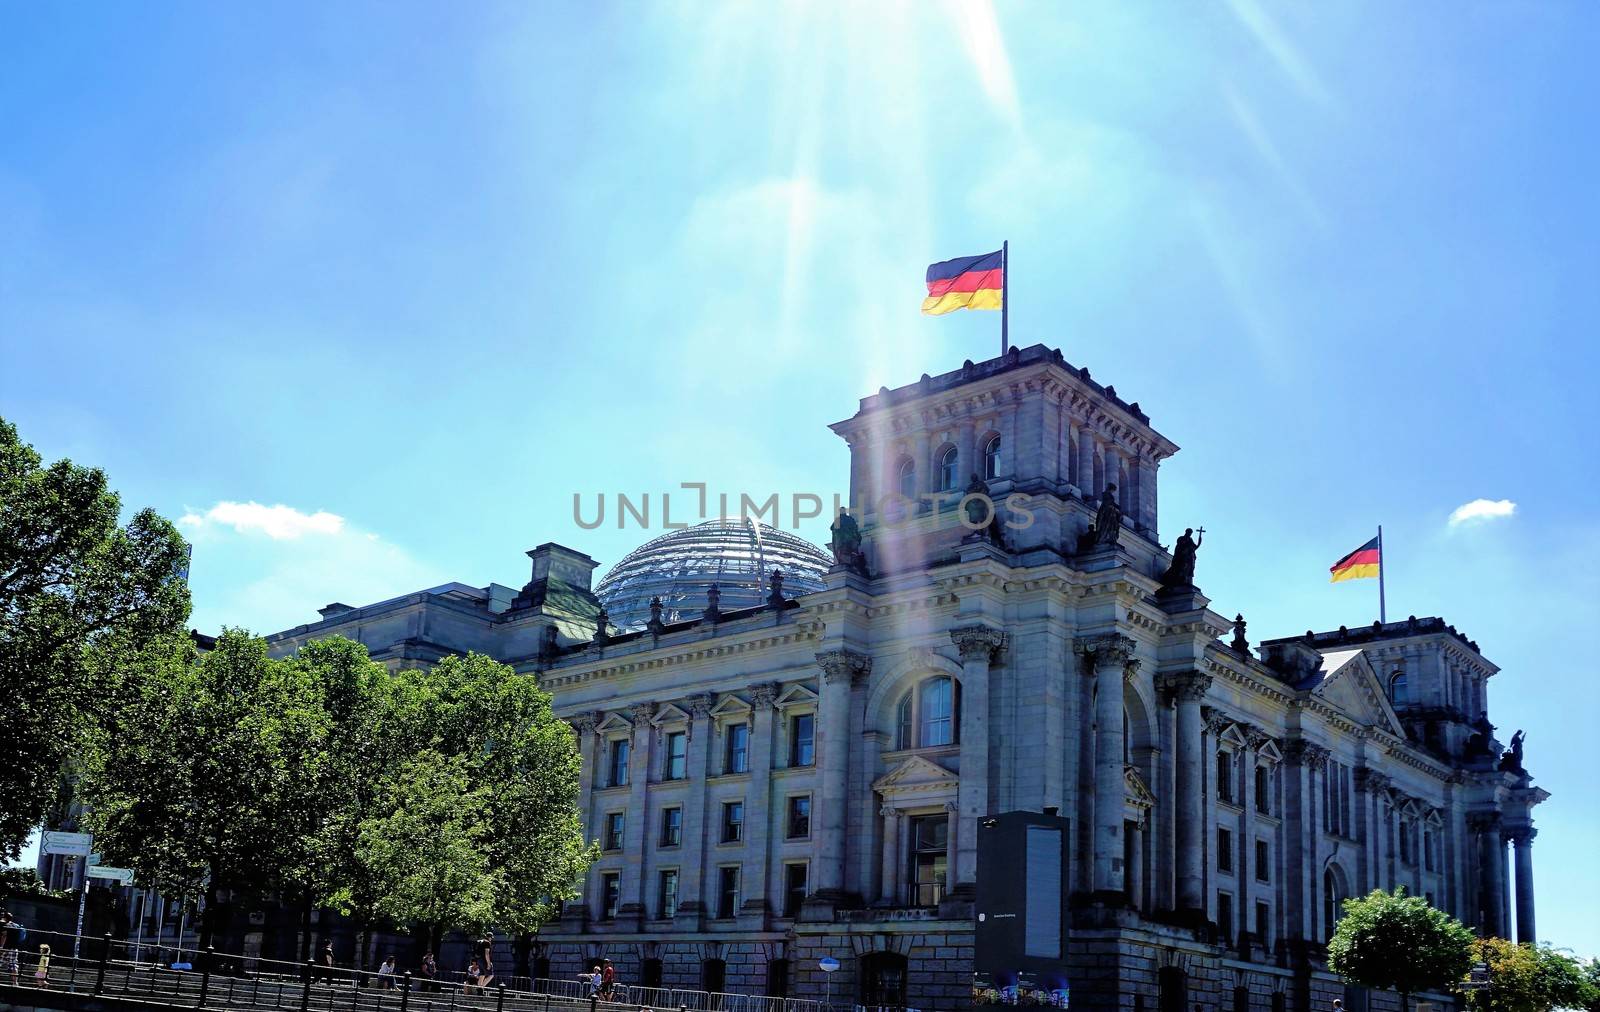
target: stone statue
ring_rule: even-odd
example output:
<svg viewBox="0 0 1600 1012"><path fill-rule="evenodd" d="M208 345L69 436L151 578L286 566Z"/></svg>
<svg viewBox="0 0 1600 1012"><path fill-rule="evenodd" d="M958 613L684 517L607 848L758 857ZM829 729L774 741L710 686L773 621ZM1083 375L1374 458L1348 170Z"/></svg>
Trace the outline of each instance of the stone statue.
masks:
<svg viewBox="0 0 1600 1012"><path fill-rule="evenodd" d="M1199 529L1199 540L1192 536L1197 532L1192 528L1186 528L1184 534L1178 538L1173 548L1171 564L1161 578L1161 584L1164 589L1188 589L1194 586L1193 582L1197 552L1203 543L1204 527Z"/></svg>
<svg viewBox="0 0 1600 1012"><path fill-rule="evenodd" d="M858 523L847 509L841 508L832 527L831 548L836 566L867 575L865 554L861 550L862 539Z"/></svg>
<svg viewBox="0 0 1600 1012"><path fill-rule="evenodd" d="M1246 635L1247 624L1241 613L1236 615L1233 625L1233 638L1230 645L1233 650L1241 654L1248 656L1250 652L1249 642Z"/></svg>
<svg viewBox="0 0 1600 1012"><path fill-rule="evenodd" d="M1120 533L1122 512L1116 500L1116 484L1108 484L1102 492L1101 499L1094 523L1086 531L1080 542L1080 551L1116 547Z"/></svg>
<svg viewBox="0 0 1600 1012"><path fill-rule="evenodd" d="M774 567L768 580L770 591L767 597L768 606L779 610L783 608L785 600L783 594L784 578L780 569Z"/></svg>
<svg viewBox="0 0 1600 1012"><path fill-rule="evenodd" d="M1525 732L1519 729L1512 737L1509 749L1502 755L1498 767L1502 771L1517 773L1524 773L1523 754Z"/></svg>
<svg viewBox="0 0 1600 1012"><path fill-rule="evenodd" d="M1000 527L997 508L989 494L987 483L974 472L964 494L967 525L973 532L970 538L985 540L1003 548L1004 542Z"/></svg>

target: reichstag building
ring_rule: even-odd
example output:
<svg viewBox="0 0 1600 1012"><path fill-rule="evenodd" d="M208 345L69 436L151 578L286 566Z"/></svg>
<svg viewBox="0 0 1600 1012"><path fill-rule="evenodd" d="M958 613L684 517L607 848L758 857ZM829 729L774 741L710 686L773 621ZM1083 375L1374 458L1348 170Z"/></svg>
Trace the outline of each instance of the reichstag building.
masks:
<svg viewBox="0 0 1600 1012"><path fill-rule="evenodd" d="M836 524L831 552L759 523L716 519L651 540L595 582L593 558L555 543L531 550L532 578L520 589L449 584L369 606L328 605L318 621L271 637L278 654L332 633L356 638L395 669L474 649L539 676L583 750L581 805L586 831L603 849L578 899L538 936L539 973L569 979L597 957L612 958L623 982L815 998L933 1010L972 1003L980 934L979 837L1001 812L1036 812L1067 828L1059 895L1042 897L1063 921L1055 959L1076 1008L1260 1010L1398 1007L1394 995L1347 993L1325 966L1325 950L1342 898L1402 884L1488 935L1533 940L1532 809L1546 796L1523 769L1520 737L1504 749L1487 717L1488 682L1498 670L1468 637L1436 617L1248 642L1245 628L1195 588L1195 538L1158 539L1159 466L1178 449L1138 407L1040 345L864 397L855 414L831 427L850 447L850 499L866 508ZM842 964L825 985L822 956ZM1002 507L990 517L973 491Z"/></svg>

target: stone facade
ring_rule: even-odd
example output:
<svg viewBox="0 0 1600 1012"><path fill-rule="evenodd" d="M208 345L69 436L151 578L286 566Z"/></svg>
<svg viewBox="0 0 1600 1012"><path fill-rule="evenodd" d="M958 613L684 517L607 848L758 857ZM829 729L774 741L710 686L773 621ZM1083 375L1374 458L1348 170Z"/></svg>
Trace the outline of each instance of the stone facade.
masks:
<svg viewBox="0 0 1600 1012"><path fill-rule="evenodd" d="M279 653L333 632L355 636L395 667L475 648L540 676L583 751L582 818L603 850L578 899L539 937L551 974L569 976L598 954L613 959L627 982L821 998L823 954L843 963L830 982L835 999L930 1009L964 1007L971 996L977 823L992 812L1054 810L1070 820L1072 917L1065 956L1077 1008L1323 1009L1344 990L1324 969L1324 945L1341 898L1402 884L1486 933L1532 940L1531 809L1546 796L1495 739L1484 715L1493 665L1456 629L1431 618L1267 641L1255 650L1197 588L1161 585L1171 558L1158 541L1158 467L1176 450L1140 409L1038 345L864 399L855 416L832 427L851 447L850 481L869 571L836 567L820 593L620 636L595 637L589 558L552 544L533 551L534 579L521 591L451 585L366 608L339 610L273 639ZM976 474L1003 508L1000 543L967 527L960 494ZM1106 498L1121 507L1116 543L1082 537ZM1347 1008L1385 1008L1391 996L1349 994Z"/></svg>

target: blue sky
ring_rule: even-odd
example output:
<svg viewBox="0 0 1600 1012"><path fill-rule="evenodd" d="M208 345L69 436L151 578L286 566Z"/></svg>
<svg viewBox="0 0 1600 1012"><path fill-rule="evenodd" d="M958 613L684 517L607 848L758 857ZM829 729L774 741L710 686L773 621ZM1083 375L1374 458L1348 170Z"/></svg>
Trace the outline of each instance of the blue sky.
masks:
<svg viewBox="0 0 1600 1012"><path fill-rule="evenodd" d="M1501 665L1490 699L1503 736L1528 728L1527 761L1549 791L1536 850L1541 935L1586 953L1600 953L1600 787L1591 642L1600 613L1600 518L1594 506L1600 190L1593 116L1600 9L1570 4L985 4L23 5L0 5L0 410L43 452L105 467L127 503L190 519L197 626L275 629L307 620L327 601L365 602L450 579L522 585L530 546L557 539L610 564L645 534L574 525L572 494L670 491L686 480L733 492L844 491L846 452L824 425L851 414L860 395L996 353L994 314L917 315L926 263L1012 244L1012 340L1053 345L1140 405L1183 450L1161 471L1164 530L1205 524L1199 579L1220 611L1246 613L1254 638L1373 620L1374 584L1327 584L1327 566L1385 524L1391 616L1444 614ZM1451 513L1478 499L1515 504L1461 523Z"/></svg>

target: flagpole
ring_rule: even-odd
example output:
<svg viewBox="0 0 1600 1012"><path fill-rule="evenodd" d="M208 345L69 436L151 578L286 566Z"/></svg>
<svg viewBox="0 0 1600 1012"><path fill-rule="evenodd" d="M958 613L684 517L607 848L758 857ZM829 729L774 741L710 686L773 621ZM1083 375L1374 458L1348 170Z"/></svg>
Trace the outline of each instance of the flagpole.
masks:
<svg viewBox="0 0 1600 1012"><path fill-rule="evenodd" d="M1385 578L1386 561L1384 557L1382 528L1381 523L1378 528L1380 607L1380 623L1386 623Z"/></svg>
<svg viewBox="0 0 1600 1012"><path fill-rule="evenodd" d="M1003 240L1002 253L1002 325L1001 329L1002 351L1002 356L1006 355L1009 349L1008 332L1008 321L1010 288L1008 262L1008 249L1009 243Z"/></svg>

